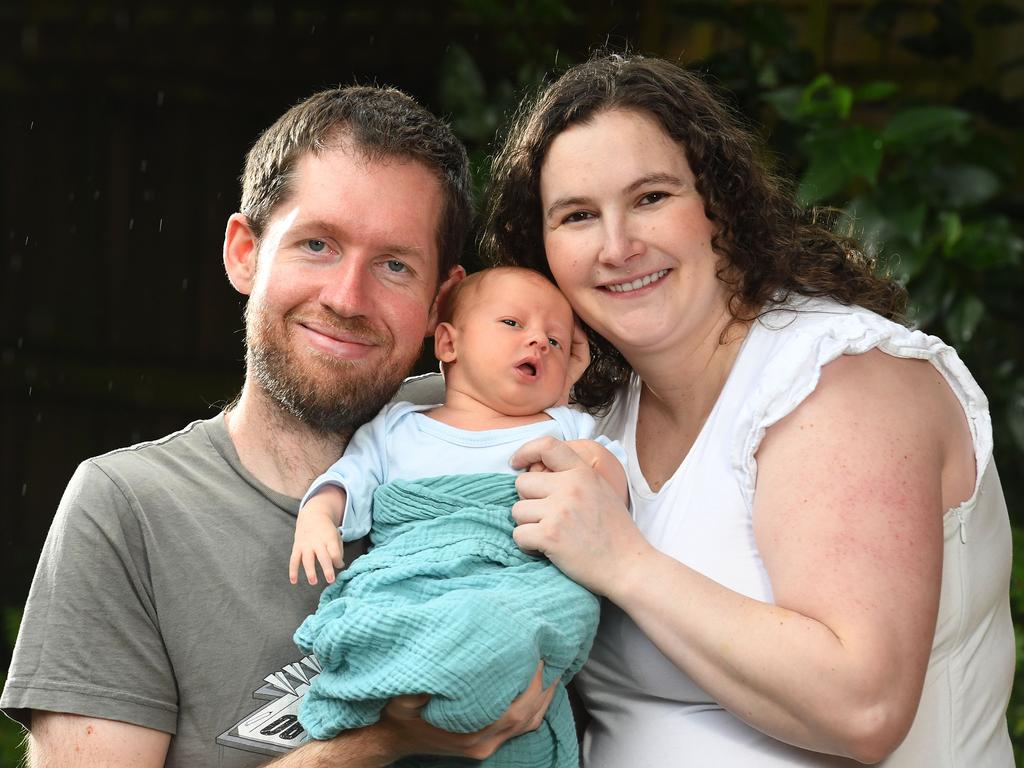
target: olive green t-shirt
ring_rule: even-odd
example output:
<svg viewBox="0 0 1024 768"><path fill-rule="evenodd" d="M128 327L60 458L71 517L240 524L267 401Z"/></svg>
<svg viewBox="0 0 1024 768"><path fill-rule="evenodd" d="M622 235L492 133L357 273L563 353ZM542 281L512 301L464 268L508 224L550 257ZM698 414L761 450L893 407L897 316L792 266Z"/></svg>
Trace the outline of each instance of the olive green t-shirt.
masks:
<svg viewBox="0 0 1024 768"><path fill-rule="evenodd" d="M54 519L35 574L0 706L7 715L26 723L30 709L68 712L122 721L172 733L166 766L258 766L269 757L230 745L225 733L276 694L263 680L303 657L291 640L297 625L316 608L321 587L288 583L287 565L299 501L268 489L242 467L221 414L161 439L119 450L82 462L69 484ZM359 552L346 546L346 563Z"/></svg>

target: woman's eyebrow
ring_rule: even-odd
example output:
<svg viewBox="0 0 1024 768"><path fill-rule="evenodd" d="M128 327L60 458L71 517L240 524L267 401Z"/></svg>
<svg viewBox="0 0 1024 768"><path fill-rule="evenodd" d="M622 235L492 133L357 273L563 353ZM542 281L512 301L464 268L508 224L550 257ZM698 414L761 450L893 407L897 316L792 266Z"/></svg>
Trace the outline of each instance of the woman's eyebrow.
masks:
<svg viewBox="0 0 1024 768"><path fill-rule="evenodd" d="M686 184L679 177L669 173L661 172L656 172L643 175L626 187L625 192L632 192L644 186L655 184L663 184L673 186L683 186Z"/></svg>
<svg viewBox="0 0 1024 768"><path fill-rule="evenodd" d="M545 213L546 218L550 217L560 208L581 206L587 204L588 198L577 196L571 197L565 197L557 199L550 205Z"/></svg>

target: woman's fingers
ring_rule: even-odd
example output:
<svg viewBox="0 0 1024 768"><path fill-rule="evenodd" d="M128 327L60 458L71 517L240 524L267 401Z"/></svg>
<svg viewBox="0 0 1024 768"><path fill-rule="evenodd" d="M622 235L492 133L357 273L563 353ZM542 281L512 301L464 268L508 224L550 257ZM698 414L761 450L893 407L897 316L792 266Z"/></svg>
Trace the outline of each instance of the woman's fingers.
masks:
<svg viewBox="0 0 1024 768"><path fill-rule="evenodd" d="M512 468L525 468L537 463L541 463L553 472L557 472L585 465L579 455L562 441L551 437L545 437L529 441L519 448L513 455L510 461Z"/></svg>

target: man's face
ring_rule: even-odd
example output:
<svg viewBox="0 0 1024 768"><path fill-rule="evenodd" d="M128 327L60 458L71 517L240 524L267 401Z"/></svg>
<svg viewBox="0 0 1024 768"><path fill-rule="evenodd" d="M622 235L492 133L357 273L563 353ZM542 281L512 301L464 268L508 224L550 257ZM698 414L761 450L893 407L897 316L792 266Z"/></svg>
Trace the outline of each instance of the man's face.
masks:
<svg viewBox="0 0 1024 768"><path fill-rule="evenodd" d="M421 163L396 159L370 162L344 144L315 156L308 153L297 162L291 195L275 209L260 244L255 275L246 311L249 380L293 415L321 432L345 434L373 417L408 374L421 351L423 338L433 331L433 305L438 286L437 228L442 207L442 191L436 177Z"/></svg>

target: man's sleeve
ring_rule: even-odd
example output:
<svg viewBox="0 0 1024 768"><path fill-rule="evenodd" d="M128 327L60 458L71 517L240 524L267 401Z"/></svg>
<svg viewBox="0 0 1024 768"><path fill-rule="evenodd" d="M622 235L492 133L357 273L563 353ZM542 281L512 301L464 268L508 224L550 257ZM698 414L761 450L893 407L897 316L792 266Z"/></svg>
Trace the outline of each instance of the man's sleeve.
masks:
<svg viewBox="0 0 1024 768"><path fill-rule="evenodd" d="M32 583L0 706L6 714L28 726L29 709L65 712L123 721L172 733L176 730L177 704L175 680L161 636L147 561L144 517L139 515L139 502L129 490L114 482L94 461L81 464L67 488L51 526Z"/></svg>

